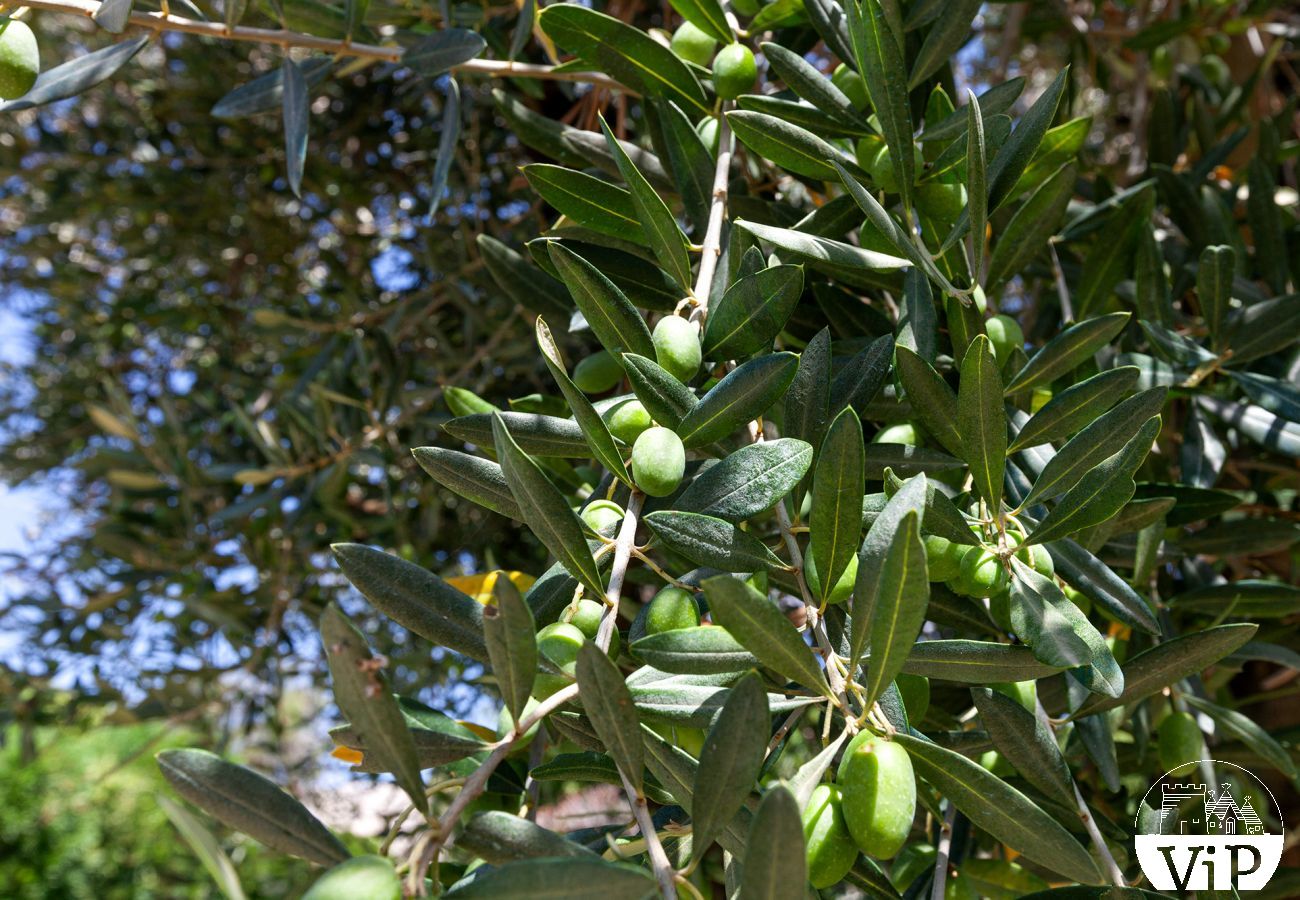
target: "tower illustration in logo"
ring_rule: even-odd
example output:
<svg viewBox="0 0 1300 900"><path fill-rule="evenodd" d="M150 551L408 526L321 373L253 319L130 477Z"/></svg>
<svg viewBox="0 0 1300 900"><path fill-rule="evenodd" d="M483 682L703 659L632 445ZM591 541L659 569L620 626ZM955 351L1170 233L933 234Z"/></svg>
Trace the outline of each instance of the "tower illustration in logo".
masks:
<svg viewBox="0 0 1300 900"><path fill-rule="evenodd" d="M1206 782L1167 773L1148 790L1137 820L1135 843L1140 866L1155 889L1183 891L1224 890L1251 891L1265 888L1280 862L1284 841L1283 834L1268 834L1264 818L1270 814L1267 808L1257 809L1257 804L1271 804L1274 816L1278 809L1267 788L1253 774L1236 764L1204 760L1175 769L1195 774L1221 772L1228 767L1239 788L1235 791L1231 781L1221 780L1217 788L1209 788ZM1245 786L1254 784L1259 790L1252 791Z"/></svg>

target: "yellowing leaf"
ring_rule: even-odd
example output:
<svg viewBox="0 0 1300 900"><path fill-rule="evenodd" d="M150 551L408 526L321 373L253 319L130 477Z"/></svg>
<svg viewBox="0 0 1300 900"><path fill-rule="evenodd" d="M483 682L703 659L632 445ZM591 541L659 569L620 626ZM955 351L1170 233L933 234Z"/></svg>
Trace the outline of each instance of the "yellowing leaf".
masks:
<svg viewBox="0 0 1300 900"><path fill-rule="evenodd" d="M498 577L504 574L521 593L530 589L537 579L526 573L518 571L494 570L490 572L464 576L457 576L445 579L446 583L451 585L474 599L481 604L486 604L491 597Z"/></svg>

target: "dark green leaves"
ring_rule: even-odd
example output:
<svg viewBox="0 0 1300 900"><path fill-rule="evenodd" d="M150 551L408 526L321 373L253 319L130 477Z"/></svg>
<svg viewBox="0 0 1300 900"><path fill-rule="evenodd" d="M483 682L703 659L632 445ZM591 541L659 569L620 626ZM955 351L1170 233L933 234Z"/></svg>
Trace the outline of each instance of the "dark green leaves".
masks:
<svg viewBox="0 0 1300 900"><path fill-rule="evenodd" d="M1201 311L1212 339L1217 346L1222 343L1224 322L1227 316L1231 299L1232 282L1236 254L1231 246L1209 246L1202 251L1197 270L1197 290Z"/></svg>
<svg viewBox="0 0 1300 900"><path fill-rule="evenodd" d="M837 176L836 169L827 161L836 159L851 169L858 169L857 165L842 152L808 130L772 115L750 110L736 110L726 113L728 121L739 140L758 155L793 173L821 180L834 180Z"/></svg>
<svg viewBox="0 0 1300 900"><path fill-rule="evenodd" d="M1000 509L1007 442L1007 422L1003 407L1003 389L997 363L989 338L980 334L970 345L962 362L957 403L957 426L960 433L962 456L969 466L974 484L981 497L988 503L991 513Z"/></svg>
<svg viewBox="0 0 1300 900"><path fill-rule="evenodd" d="M1106 521L1118 513L1132 497L1136 489L1134 474L1145 458L1160 429L1160 418L1156 416L1146 421L1121 449L1092 468L1057 502L1048 515L1030 534L1027 543L1041 543L1061 538L1087 527Z"/></svg>
<svg viewBox="0 0 1300 900"><path fill-rule="evenodd" d="M1099 417L1136 386L1139 374L1137 367L1126 366L1106 371L1073 385L1057 394L1025 423L1008 449L1009 453L1069 436Z"/></svg>
<svg viewBox="0 0 1300 900"><path fill-rule="evenodd" d="M123 41L70 60L54 68L41 72L32 88L20 98L0 104L0 111L9 112L40 106L80 94L110 77L145 47L154 36L151 32Z"/></svg>
<svg viewBox="0 0 1300 900"><path fill-rule="evenodd" d="M1066 85L1068 67L1063 69L1018 123L1011 136L995 156L989 168L989 196L988 209L992 212L1013 196L1013 190L1029 163L1052 122Z"/></svg>
<svg viewBox="0 0 1300 900"><path fill-rule="evenodd" d="M429 79L436 78L453 68L477 57L486 47L486 40L476 32L465 28L447 27L422 37L408 48L402 55L401 65L408 67L422 77Z"/></svg>
<svg viewBox="0 0 1300 900"><path fill-rule="evenodd" d="M624 353L621 358L635 394L656 422L671 429L677 429L682 420L695 406L697 401L693 393L674 376L665 370L653 360L637 354Z"/></svg>
<svg viewBox="0 0 1300 900"><path fill-rule="evenodd" d="M640 314L623 293L590 263L558 242L553 242L549 249L549 254L578 307L602 345L611 352L623 350L647 357L654 357L654 349L649 330Z"/></svg>
<svg viewBox="0 0 1300 900"><path fill-rule="evenodd" d="M1048 677L1059 672L1059 668L1048 666L1038 660L1026 646L959 639L918 642L906 660L902 672L909 674L968 684L990 684L1031 680Z"/></svg>
<svg viewBox="0 0 1300 900"><path fill-rule="evenodd" d="M305 79L300 68L291 58L286 58L283 64L283 122L286 146L286 162L289 185L295 196L301 196L301 183L306 156L309 115L309 99Z"/></svg>
<svg viewBox="0 0 1300 900"><path fill-rule="evenodd" d="M411 451L418 464L442 486L490 510L515 519L522 518L499 465L495 462L458 451L437 447L419 447Z"/></svg>
<svg viewBox="0 0 1300 900"><path fill-rule="evenodd" d="M1077 176L1077 167L1067 164L1042 183L1015 213L1003 229L991 255L987 278L988 286L995 286L1021 272L1043 249L1056 230L1067 209Z"/></svg>
<svg viewBox="0 0 1300 900"><path fill-rule="evenodd" d="M901 732L893 738L904 746L919 774L948 798L978 827L1040 865L1081 883L1099 883L1103 878L1091 856L1068 831L1023 794L975 762L955 752Z"/></svg>
<svg viewBox="0 0 1300 900"><path fill-rule="evenodd" d="M233 89L219 100L211 109L210 114L218 118L238 118L281 109L283 103L284 73L283 68L278 68ZM333 63L332 59L317 56L299 62L299 68L309 88L321 83L329 73Z"/></svg>
<svg viewBox="0 0 1300 900"><path fill-rule="evenodd" d="M643 236L630 192L599 178L574 170L547 164L531 164L521 168L531 187L552 207L578 224L597 232L627 241L640 242Z"/></svg>
<svg viewBox="0 0 1300 900"><path fill-rule="evenodd" d="M869 650L865 683L869 705L879 698L902 668L924 622L929 593L925 552L920 536L920 524L925 503L927 483L922 475L909 480L891 499L868 531L861 548L854 592L850 655L852 668L861 657L864 649Z"/></svg>
<svg viewBox="0 0 1300 900"><path fill-rule="evenodd" d="M443 895L450 900L536 900L540 898L564 898L568 900L641 900L656 893L656 882L646 869L624 863L611 863L595 857L551 857L517 861L481 872L475 878L464 881Z"/></svg>
<svg viewBox="0 0 1300 900"><path fill-rule="evenodd" d="M958 400L952 390L927 361L906 347L898 346L896 350L896 362L899 379L912 405L913 410L927 431L950 453L960 455L964 452L962 434L958 426Z"/></svg>
<svg viewBox="0 0 1300 900"><path fill-rule="evenodd" d="M761 415L782 396L794 377L799 358L793 353L782 352L756 358L736 368L711 389L681 420L677 433L687 448L698 447L721 439Z"/></svg>
<svg viewBox="0 0 1300 900"><path fill-rule="evenodd" d="M1157 645L1134 656L1123 667L1126 685L1120 697L1095 696L1074 714L1075 718L1091 715L1147 697L1167 686L1196 673L1228 656L1252 638L1259 627L1253 624L1234 624L1214 627L1198 632L1189 633Z"/></svg>
<svg viewBox="0 0 1300 900"><path fill-rule="evenodd" d="M709 357L723 360L744 358L770 348L773 340L781 331L798 303L803 287L803 269L797 266L774 266L737 280L711 308L706 323L703 339L703 353Z"/></svg>
<svg viewBox="0 0 1300 900"><path fill-rule="evenodd" d="M688 67L670 50L641 31L612 17L581 6L566 3L549 6L539 14L539 21L544 32L561 46L572 51L588 64L610 75L639 92L672 100L684 109L706 114L711 112L703 91Z"/></svg>
<svg viewBox="0 0 1300 900"><path fill-rule="evenodd" d="M1123 330L1130 317L1130 313L1120 312L1085 320L1066 329L1042 347L1012 379L1005 389L1008 395L1042 385L1046 385L1067 374L1086 360Z"/></svg>
<svg viewBox="0 0 1300 900"><path fill-rule="evenodd" d="M504 811L491 810L473 815L457 836L456 845L482 859L491 865L502 865L522 859L563 857L589 857L593 854L586 848L528 820Z"/></svg>
<svg viewBox="0 0 1300 900"><path fill-rule="evenodd" d="M694 513L662 510L648 514L644 520L653 533L670 549L697 564L732 572L750 572L772 568L783 568L784 564L761 541L727 521Z"/></svg>
<svg viewBox="0 0 1300 900"><path fill-rule="evenodd" d="M823 263L842 269L858 269L874 271L890 271L904 268L913 264L911 260L863 249L849 244L789 229L769 226L736 219L735 226L752 234L757 238L772 244L779 250L790 252L802 258Z"/></svg>
<svg viewBox="0 0 1300 900"><path fill-rule="evenodd" d="M982 722L1000 753L1033 785L1046 795L1067 806L1075 804L1073 780L1053 734L1037 716L1003 693L984 688L971 690Z"/></svg>
<svg viewBox="0 0 1300 900"><path fill-rule="evenodd" d="M767 510L794 488L807 472L813 457L812 447L803 441L790 437L744 446L701 472L678 498L675 505L678 509L737 522Z"/></svg>
<svg viewBox="0 0 1300 900"><path fill-rule="evenodd" d="M969 203L968 207L972 230L972 258L971 269L977 283L983 279L983 261L985 252L988 209L987 166L984 126L978 100L973 91L968 90L968 116L966 165ZM968 2L965 6L946 14L942 23L932 30L926 41L927 48L936 34L942 33L956 15L966 19L967 7L973 5ZM972 17L980 5L977 1L969 11ZM963 40L967 37L964 27L960 35Z"/></svg>
<svg viewBox="0 0 1300 900"><path fill-rule="evenodd" d="M710 728L700 755L699 767L695 776L692 804L693 853L696 858L702 856L739 810L753 789L763 764L771 726L767 698L760 676L750 672L729 691L725 704Z"/></svg>
<svg viewBox="0 0 1300 900"><path fill-rule="evenodd" d="M914 89L937 71L964 45L971 39L973 21L981 5L980 0L958 0L958 2L947 4L928 33L915 59L908 83L908 89Z"/></svg>
<svg viewBox="0 0 1300 900"><path fill-rule="evenodd" d="M820 580L823 602L828 598L857 550L862 526L862 502L865 486L865 449L861 423L855 411L846 408L831 422L817 459L812 488L811 529L810 548Z"/></svg>
<svg viewBox="0 0 1300 900"><path fill-rule="evenodd" d="M747 841L739 896L749 900L786 900L803 895L807 890L807 864L804 838L799 809L794 797L784 785L775 785L765 794L752 823Z"/></svg>
<svg viewBox="0 0 1300 900"><path fill-rule="evenodd" d="M759 661L725 629L717 626L697 626L666 631L635 641L631 647L633 653L647 664L665 672L696 675L721 674L745 671L756 666Z"/></svg>
<svg viewBox="0 0 1300 900"><path fill-rule="evenodd" d="M501 417L520 447L526 452L534 455L567 458L589 458L591 451L581 427L573 420L532 413L501 412L495 414ZM476 413L449 420L443 424L443 429L449 434L467 443L496 449L492 427L493 414Z"/></svg>
<svg viewBox="0 0 1300 900"><path fill-rule="evenodd" d="M371 603L379 612L416 634L430 641L483 662L489 661L482 633L482 608L477 602L424 569L395 556L358 544L340 543L331 547L338 564L347 578Z"/></svg>
<svg viewBox="0 0 1300 900"><path fill-rule="evenodd" d="M530 697L538 666L538 655L535 622L531 611L512 582L507 577L497 577L493 584L493 594L483 611L484 636L493 672L506 706L515 721L519 720Z"/></svg>
<svg viewBox="0 0 1300 900"><path fill-rule="evenodd" d="M703 588L714 619L767 666L785 676L819 692L829 695L829 690L821 669L801 635L774 603L744 582L729 576L717 576L704 581Z"/></svg>
<svg viewBox="0 0 1300 900"><path fill-rule="evenodd" d="M331 866L349 858L349 852L336 837L298 801L266 778L246 768L227 762L207 751L195 749L170 749L158 753L157 760L162 773L180 795L230 827L246 834L275 850L324 866Z"/></svg>
<svg viewBox="0 0 1300 900"><path fill-rule="evenodd" d="M895 34L880 0L851 0L845 4L852 48L883 135L890 149L896 180L906 208L911 206L912 185L915 179L915 162L912 151L913 127L908 105L908 80L899 35Z"/></svg>
<svg viewBox="0 0 1300 900"><path fill-rule="evenodd" d="M602 117L600 121L608 146L623 179L628 186L636 212L647 241L662 267L673 276L684 290L691 284L691 268L686 239L672 214L657 191L653 188L629 157Z"/></svg>
<svg viewBox="0 0 1300 900"><path fill-rule="evenodd" d="M643 791L644 751L638 717L630 694L618 667L594 642L586 641L580 649L577 657L576 674L584 710L600 738L629 782L639 795Z"/></svg>
<svg viewBox="0 0 1300 900"><path fill-rule="evenodd" d="M512 438L500 414L493 414L494 441L506 478L527 525L552 554L577 578L597 595L603 594L604 588L600 573L588 547L581 523L569 506L566 498L550 481L538 465L522 451Z"/></svg>
<svg viewBox="0 0 1300 900"><path fill-rule="evenodd" d="M321 639L326 651L333 684L333 692L340 711L347 717L350 727L378 767L393 773L397 782L408 795L417 810L428 810L415 746L402 714L382 672L383 660L374 657L360 632L332 602L324 610L320 624Z"/></svg>
<svg viewBox="0 0 1300 900"><path fill-rule="evenodd" d="M1092 653L1087 643L1075 630L1066 609L1073 606L1053 581L1026 567L1019 567L1014 570L1011 582L1010 619L1015 633L1031 648L1038 659L1050 666L1068 668L1087 664L1092 659Z"/></svg>

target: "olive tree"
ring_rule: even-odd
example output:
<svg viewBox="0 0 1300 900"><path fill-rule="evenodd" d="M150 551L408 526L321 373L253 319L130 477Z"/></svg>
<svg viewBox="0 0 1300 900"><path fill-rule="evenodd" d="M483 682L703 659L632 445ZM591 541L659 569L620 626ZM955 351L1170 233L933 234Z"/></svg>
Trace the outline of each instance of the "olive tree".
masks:
<svg viewBox="0 0 1300 900"><path fill-rule="evenodd" d="M1103 896L1141 881L1132 843L1146 784L1171 769L1226 755L1295 781L1293 750L1239 710L1233 676L1253 662L1295 668L1294 506L1300 448L1294 210L1292 110L1257 104L1294 24L1267 4L1127 8L1118 50L1078 11L1070 24L1088 49L1134 70L1141 104L1122 150L1094 141L1087 97L1069 66L1036 78L1002 76L958 89L953 57L995 13L968 2L673 3L684 21L671 40L584 4L525 5L507 47L450 26L418 39L367 33L378 9L280 6L290 34L101 6L100 19L319 50L236 90L227 102L283 109L289 186L303 179L310 91L334 56L411 65L426 77L504 74L581 83L591 101L588 130L540 114L517 87L497 93L500 118L539 157L521 172L549 220L521 247L480 236L482 262L501 293L529 310L537 356L555 386L497 403L464 388L443 395L454 416L413 457L440 489L525 526L555 562L545 571L493 573L460 588L400 556L350 541L332 547L339 569L377 612L433 646L484 665L504 706L494 733L392 692L383 658L335 603L318 621L339 714L334 755L394 780L411 802L375 854L354 857L309 811L265 777L199 749L162 752L158 764L182 797L271 847L327 867L312 896L695 896L788 897L850 885L871 896ZM609 827L564 833L536 824L537 808L592 781L617 785L628 807ZM1199 63L1219 24L1259 51L1244 78ZM31 92L41 102L113 66L74 64L76 78L42 76ZM1030 3L1008 10L1004 40L1042 24ZM511 63L533 37L562 64ZM458 129L451 127L432 175L437 202ZM131 40L99 52L129 59Z"/></svg>

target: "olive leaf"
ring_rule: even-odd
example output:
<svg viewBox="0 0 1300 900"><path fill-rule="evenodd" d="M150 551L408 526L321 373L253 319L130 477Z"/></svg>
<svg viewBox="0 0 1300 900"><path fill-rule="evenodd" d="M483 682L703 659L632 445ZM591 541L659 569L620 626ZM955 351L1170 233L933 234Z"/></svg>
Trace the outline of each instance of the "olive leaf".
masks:
<svg viewBox="0 0 1300 900"><path fill-rule="evenodd" d="M677 429L684 418L697 404L696 397L681 381L658 365L655 361L635 353L623 353L621 358L635 394L656 422L671 429Z"/></svg>
<svg viewBox="0 0 1300 900"><path fill-rule="evenodd" d="M773 340L782 330L796 307L803 289L803 269L797 266L774 266L736 280L711 308L704 331L702 349L706 356L718 359L741 359L770 348Z"/></svg>
<svg viewBox="0 0 1300 900"><path fill-rule="evenodd" d="M976 688L971 692L981 720L1001 755L1007 759L1028 782L1046 795L1067 806L1075 804L1073 779L1052 732L1037 716L1003 693L986 688Z"/></svg>
<svg viewBox="0 0 1300 900"><path fill-rule="evenodd" d="M646 515L643 521L664 545L697 564L731 572L749 572L771 568L784 568L785 564L758 539L725 520L689 512L659 510Z"/></svg>
<svg viewBox="0 0 1300 900"><path fill-rule="evenodd" d="M584 711L604 744L633 788L641 795L643 789L644 754L639 721L633 699L617 666L594 642L586 641L578 651L576 675Z"/></svg>
<svg viewBox="0 0 1300 900"><path fill-rule="evenodd" d="M912 187L915 180L915 163L912 151L913 125L908 104L908 79L901 46L880 0L854 0L845 4L850 39L858 70L863 78L882 133L891 151L891 161L904 206L911 208Z"/></svg>
<svg viewBox="0 0 1300 900"><path fill-rule="evenodd" d="M1223 343L1223 326L1229 310L1236 253L1231 246L1210 246L1202 251L1197 269L1197 293L1201 310L1211 337L1217 346Z"/></svg>
<svg viewBox="0 0 1300 900"><path fill-rule="evenodd" d="M532 692L538 665L536 625L531 611L514 585L508 578L498 576L493 583L492 596L483 611L484 634L493 673L507 708L515 721L520 719Z"/></svg>
<svg viewBox="0 0 1300 900"><path fill-rule="evenodd" d="M1008 453L1056 440L1073 434L1081 428L1094 421L1132 391L1138 382L1139 370L1136 366L1124 366L1105 371L1079 382L1056 394L1021 427L1008 449Z"/></svg>
<svg viewBox="0 0 1300 900"><path fill-rule="evenodd" d="M482 859L490 865L498 866L524 859L568 857L590 858L593 854L591 850L527 819L499 810L488 810L474 815L457 835L456 845ZM529 775L536 779L535 769Z"/></svg>
<svg viewBox="0 0 1300 900"><path fill-rule="evenodd" d="M810 550L820 577L821 599L824 603L857 552L862 526L861 508L865 484L865 451L861 423L854 410L846 408L831 423L818 456L813 479L810 521L811 535Z"/></svg>
<svg viewBox="0 0 1300 900"><path fill-rule="evenodd" d="M700 858L744 804L754 787L763 764L771 725L766 693L758 675L752 672L742 678L729 692L726 701L706 736L695 775L692 796L693 857Z"/></svg>
<svg viewBox="0 0 1300 900"><path fill-rule="evenodd" d="M745 862L740 885L740 895L749 900L780 900L800 895L807 890L808 869L803 828L799 808L791 792L783 785L778 784L766 792L755 813L746 844Z"/></svg>
<svg viewBox="0 0 1300 900"><path fill-rule="evenodd" d="M868 666L868 692L876 699L893 678L907 653L902 640L910 648L922 623L929 592L924 549L919 537L925 506L927 479L922 475L913 478L894 494L871 525L859 551L859 565L853 593L853 611L850 644L850 671L856 666L866 648L870 648L873 658Z"/></svg>
<svg viewBox="0 0 1300 900"><path fill-rule="evenodd" d="M626 863L614 863L595 857L560 856L520 860L496 867L490 867L472 879L463 880L442 895L450 900L528 900L541 897L563 897L569 900L642 900L656 891L656 884L652 875L646 869Z"/></svg>
<svg viewBox="0 0 1300 900"><path fill-rule="evenodd" d="M1130 317L1130 313L1120 312L1085 320L1067 328L1043 346L1011 380L1004 389L1008 396L1036 386L1049 384L1073 370L1123 330Z"/></svg>
<svg viewBox="0 0 1300 900"><path fill-rule="evenodd" d="M447 433L465 442L479 447L496 449L493 431L493 416L499 416L505 423L511 435L525 452L540 456L571 458L589 458L592 453L582 428L576 421L541 414L502 411L490 413L477 413L448 420L442 426Z"/></svg>
<svg viewBox="0 0 1300 900"><path fill-rule="evenodd" d="M905 346L897 346L896 351L896 362L899 380L912 403L913 409L926 431L950 453L960 456L964 453L962 433L958 425L958 397L926 360Z"/></svg>
<svg viewBox="0 0 1300 900"><path fill-rule="evenodd" d="M991 343L985 334L975 337L962 362L957 402L957 424L960 434L962 457L970 467L972 479L977 490L992 510L998 510L1001 500L1007 441L1007 422L1002 403L1003 387Z"/></svg>
<svg viewBox="0 0 1300 900"><path fill-rule="evenodd" d="M1038 660L1027 646L963 639L945 639L918 642L905 661L902 673L967 684L991 684L1034 680L1058 673L1060 668L1047 665Z"/></svg>
<svg viewBox="0 0 1300 900"><path fill-rule="evenodd" d="M756 666L759 661L725 629L717 626L695 626L662 632L634 641L630 648L633 654L647 664L665 672L681 674L719 674L743 672Z"/></svg>
<svg viewBox="0 0 1300 900"><path fill-rule="evenodd" d="M998 240L994 245L988 268L987 281L989 286L998 285L1025 269L1042 251L1065 215L1079 171L1073 164L1066 164L1039 185L1017 210L1002 229Z"/></svg>
<svg viewBox="0 0 1300 900"><path fill-rule="evenodd" d="M631 193L602 179L574 170L548 164L534 163L521 168L532 189L560 213L592 231L615 238L638 243L643 237Z"/></svg>
<svg viewBox="0 0 1300 900"><path fill-rule="evenodd" d="M696 405L682 417L677 432L686 448L702 446L721 439L761 415L783 395L793 379L798 365L798 357L793 353L781 352L758 357L743 364L728 374L702 397Z"/></svg>
<svg viewBox="0 0 1300 900"><path fill-rule="evenodd" d="M804 441L792 438L781 438L745 446L700 472L674 503L677 509L719 518L735 523L770 509L794 488L808 471L813 457L812 447Z"/></svg>

